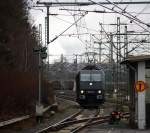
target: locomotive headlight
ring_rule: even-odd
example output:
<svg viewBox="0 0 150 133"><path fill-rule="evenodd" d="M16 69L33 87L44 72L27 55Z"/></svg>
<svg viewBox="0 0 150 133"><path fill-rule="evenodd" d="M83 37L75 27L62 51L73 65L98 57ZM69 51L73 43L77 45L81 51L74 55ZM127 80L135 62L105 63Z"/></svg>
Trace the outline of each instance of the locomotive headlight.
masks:
<svg viewBox="0 0 150 133"><path fill-rule="evenodd" d="M94 84L91 82L88 84L91 86Z"/></svg>
<svg viewBox="0 0 150 133"><path fill-rule="evenodd" d="M100 90L98 90L98 94L101 94L103 92Z"/></svg>
<svg viewBox="0 0 150 133"><path fill-rule="evenodd" d="M79 92L82 94L85 92L82 90Z"/></svg>

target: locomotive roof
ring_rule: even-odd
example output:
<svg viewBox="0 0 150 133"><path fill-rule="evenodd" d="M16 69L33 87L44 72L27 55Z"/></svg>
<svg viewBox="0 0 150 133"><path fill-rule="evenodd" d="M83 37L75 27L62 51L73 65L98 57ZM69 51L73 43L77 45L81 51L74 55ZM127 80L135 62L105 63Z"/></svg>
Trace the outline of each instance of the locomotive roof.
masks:
<svg viewBox="0 0 150 133"><path fill-rule="evenodd" d="M88 65L86 66L81 70L101 70L95 65Z"/></svg>

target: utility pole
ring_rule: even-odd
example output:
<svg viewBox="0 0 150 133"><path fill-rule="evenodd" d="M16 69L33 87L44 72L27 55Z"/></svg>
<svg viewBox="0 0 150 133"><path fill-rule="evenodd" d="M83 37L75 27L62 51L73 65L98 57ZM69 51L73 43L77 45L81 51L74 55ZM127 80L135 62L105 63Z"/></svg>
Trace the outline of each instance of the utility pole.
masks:
<svg viewBox="0 0 150 133"><path fill-rule="evenodd" d="M113 56L113 36L114 35L110 34L110 63L113 64L114 63Z"/></svg>
<svg viewBox="0 0 150 133"><path fill-rule="evenodd" d="M128 79L129 75L129 70L125 64L124 69L124 73L126 76L126 87L124 87L124 90L128 90L126 92L126 98L125 96L126 100L129 100L129 79L128 81L129 77ZM127 26L126 24L124 31L125 32L124 37L124 47L125 45L124 52L124 60L128 58L128 37L127 30Z"/></svg>
<svg viewBox="0 0 150 133"><path fill-rule="evenodd" d="M79 55L75 54L75 67L77 73L78 67L78 56Z"/></svg>
<svg viewBox="0 0 150 133"><path fill-rule="evenodd" d="M115 83L117 78L115 78L115 71L116 73L115 69L116 71L115 67L115 63L113 57L113 44L114 46L113 42L114 44L113 39L113 35L114 34L110 33L110 47L109 51L110 53L109 52L110 64L111 75L111 79L113 94L114 98L116 99L117 96L116 93L117 88L116 90L116 84Z"/></svg>
<svg viewBox="0 0 150 133"><path fill-rule="evenodd" d="M47 17L45 17L45 47L47 47L48 58L46 59L48 59L47 62L47 74L49 71L49 50L48 45L49 37L49 33L47 32L49 32L48 28L49 30L48 26L49 28L48 23L49 19L47 22ZM48 18L49 18L49 17L48 16ZM47 76L48 78L48 75Z"/></svg>
<svg viewBox="0 0 150 133"><path fill-rule="evenodd" d="M37 53L38 54L39 64L39 80L38 95L38 103L36 105L36 114L37 122L39 122L40 124L43 114L43 106L41 102L41 87L42 73L42 59L45 59L47 57L47 53L46 52L47 48L46 47L42 47L42 26L40 23L39 27L38 38L38 47L33 49L34 53Z"/></svg>
<svg viewBox="0 0 150 133"><path fill-rule="evenodd" d="M102 43L102 31L103 33L102 27L102 23L100 23L100 28L101 26L100 33L100 38L101 42L99 44L99 63L101 63L101 59L102 51L102 45L101 47Z"/></svg>
<svg viewBox="0 0 150 133"><path fill-rule="evenodd" d="M45 17L45 46L47 46L47 17Z"/></svg>
<svg viewBox="0 0 150 133"><path fill-rule="evenodd" d="M50 59L49 52L48 44L49 40L49 32L48 34L49 30L48 26L49 28L48 24L49 20L48 21L49 16L48 19L46 16L45 19L45 47L47 47L47 51L48 55L47 60L47 68L46 66L47 74L47 79L49 76L49 64L50 66L49 61L49 57Z"/></svg>
<svg viewBox="0 0 150 133"><path fill-rule="evenodd" d="M64 56L65 55L61 54L60 59L61 64L65 63L64 62Z"/></svg>
<svg viewBox="0 0 150 133"><path fill-rule="evenodd" d="M41 56L41 52L39 52L39 91L38 104L41 105L41 87L42 73L42 65ZM43 25L39 24L39 47L42 47L42 26Z"/></svg>
<svg viewBox="0 0 150 133"><path fill-rule="evenodd" d="M47 10L47 18L46 16L47 20L47 46L49 43L49 6L46 6Z"/></svg>
<svg viewBox="0 0 150 133"><path fill-rule="evenodd" d="M101 63L101 58L102 50L102 46L101 48L102 43L100 41L99 46L99 63Z"/></svg>
<svg viewBox="0 0 150 133"><path fill-rule="evenodd" d="M118 97L120 92L118 91L120 91L119 88L120 72L120 68L119 70L120 67L119 62L121 57L120 56L121 47L120 44L121 46L120 41L120 19L121 18L117 17L117 61L116 66L117 64L116 73L116 83L117 97L117 104L116 109L118 109Z"/></svg>
<svg viewBox="0 0 150 133"><path fill-rule="evenodd" d="M127 58L128 58L128 41L127 30L127 26L125 26L125 30L124 41L125 48L124 49L124 59Z"/></svg>
<svg viewBox="0 0 150 133"><path fill-rule="evenodd" d="M46 2L41 2L37 1L37 5L45 5L43 6L46 7L47 10L46 14L47 16L45 18L45 44L47 48L48 53L49 52L48 48L49 40L49 11L50 5L45 3ZM48 57L48 70L49 68L49 55ZM38 7L39 6L37 6L37 7Z"/></svg>
<svg viewBox="0 0 150 133"><path fill-rule="evenodd" d="M99 50L98 55L99 59L98 60L99 63L101 63L102 51L103 47L102 49L102 42L100 41L101 42L94 41L94 43L97 43L99 45L98 48L94 48ZM96 56L96 52L93 52L93 59L95 54ZM94 60L95 60L95 59L94 58Z"/></svg>
<svg viewBox="0 0 150 133"><path fill-rule="evenodd" d="M79 55L80 57L80 63L83 63L83 60L82 59L83 55Z"/></svg>

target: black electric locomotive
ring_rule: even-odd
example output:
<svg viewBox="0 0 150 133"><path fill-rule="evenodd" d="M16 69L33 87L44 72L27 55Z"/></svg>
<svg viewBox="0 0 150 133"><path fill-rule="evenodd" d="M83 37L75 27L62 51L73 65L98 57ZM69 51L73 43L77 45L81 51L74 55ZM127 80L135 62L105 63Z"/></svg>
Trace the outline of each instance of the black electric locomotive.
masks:
<svg viewBox="0 0 150 133"><path fill-rule="evenodd" d="M94 65L89 65L85 67L80 71L79 72L76 77L76 99L79 104L83 107L97 107L103 103L104 103L104 94L105 80L104 76L105 76L103 71Z"/></svg>

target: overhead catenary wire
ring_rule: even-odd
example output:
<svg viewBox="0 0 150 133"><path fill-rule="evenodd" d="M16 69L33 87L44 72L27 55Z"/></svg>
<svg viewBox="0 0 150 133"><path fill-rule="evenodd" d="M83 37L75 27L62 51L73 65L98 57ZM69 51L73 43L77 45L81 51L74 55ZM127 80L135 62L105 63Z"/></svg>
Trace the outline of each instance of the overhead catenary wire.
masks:
<svg viewBox="0 0 150 133"><path fill-rule="evenodd" d="M59 1L57 0L55 1L60 5L61 5ZM73 15L71 12L67 11L70 15ZM65 7L63 5L62 7L65 9Z"/></svg>
<svg viewBox="0 0 150 133"><path fill-rule="evenodd" d="M97 37L93 35L93 37L99 41L101 41L101 40L97 38ZM103 43L108 49L110 47L108 46L107 45ZM117 52L113 51L114 54L117 55ZM120 56L123 57L123 55ZM112 41L111 43L113 43ZM110 40L109 41L110 43Z"/></svg>
<svg viewBox="0 0 150 133"><path fill-rule="evenodd" d="M102 25L101 27L103 31L104 31L109 42L110 42L113 44L114 48L118 50L116 46L115 46L113 42L112 43L110 38L108 34L103 27Z"/></svg>
<svg viewBox="0 0 150 133"><path fill-rule="evenodd" d="M77 14L72 14L73 13L68 10L65 10L71 15L72 15L72 16L75 22L76 20L75 16L77 16ZM79 27L77 23L75 23L75 28L76 26L77 33L79 33L78 27ZM78 16L82 14L81 13L79 14L78 15ZM59 3L59 1L57 0L56 1ZM64 5L63 8L64 9L65 9ZM75 1L76 3L76 0Z"/></svg>
<svg viewBox="0 0 150 133"><path fill-rule="evenodd" d="M96 3L96 4L101 6L109 10L114 11L114 12L124 16L128 18L134 22L135 24L142 28L150 33L150 31L146 29L146 28L142 26L138 23L132 20L135 20L135 18L130 17L132 16L127 16L127 15L122 12L124 11L120 12L110 8L98 3L91 0L88 0L95 3Z"/></svg>
<svg viewBox="0 0 150 133"><path fill-rule="evenodd" d="M127 52L130 53L136 49L140 47L141 43L139 44L134 47L129 51ZM66 21L68 23L72 24L72 23L65 20L60 19L63 21ZM84 45L86 43L84 42L78 38ZM135 39L137 36L133 39L131 40L135 40ZM109 35L105 33L105 34L109 36ZM59 18L58 17L58 19L59 19ZM98 31L97 30L97 32L98 32ZM140 31L140 33L141 33L141 32ZM130 45L130 42L129 43ZM132 43L132 42L131 41L131 43Z"/></svg>
<svg viewBox="0 0 150 133"><path fill-rule="evenodd" d="M61 9L59 10L63 10L76 11L81 11L85 12L85 11L89 12L100 13L114 13L116 12L112 12L103 10L104 11L98 10L92 10L94 11L90 10L83 10L79 9L79 10L65 9ZM140 13L133 12L129 12L129 13L133 13L138 15L139 14L150 14L148 13L141 13L146 9L147 5L144 9L143 8L141 12L140 10ZM111 24L107 24L105 25L109 25ZM127 24L125 25L129 25L131 24ZM127 6L126 7L127 9ZM125 9L124 8L124 10L125 10ZM133 24L132 23L132 25L133 25ZM137 25L137 24L136 23L136 25Z"/></svg>
<svg viewBox="0 0 150 133"><path fill-rule="evenodd" d="M85 6L94 5L94 3L86 2L59 2L61 3L55 2L43 2L37 1L36 4L41 4L53 7L62 6ZM118 5L135 4L150 4L150 1L145 1L141 0L143 1L139 1L129 2L130 1L124 2L113 2ZM110 3L106 2L98 2L101 4L110 5ZM40 7L44 7L42 6L37 6Z"/></svg>
<svg viewBox="0 0 150 133"><path fill-rule="evenodd" d="M62 32L50 41L49 44L53 42L57 39L64 33L68 30L80 20L88 13L84 13L86 14L82 14L84 15L80 17L77 21L72 24Z"/></svg>
<svg viewBox="0 0 150 133"><path fill-rule="evenodd" d="M74 24L72 22L65 20L55 16L52 17L54 17L69 24ZM77 26L83 28L87 28L87 29L92 31L99 32L99 31L94 29L85 27L80 25Z"/></svg>
<svg viewBox="0 0 150 133"><path fill-rule="evenodd" d="M131 14L127 12L120 7L116 4L115 3L108 0L104 0L110 3L122 11L122 15L125 13L132 17L131 20L133 18L138 22L143 24L149 27L150 27L150 25L145 23L139 19L135 16L134 16Z"/></svg>
<svg viewBox="0 0 150 133"><path fill-rule="evenodd" d="M122 10L126 11L127 7L128 9L129 4L127 4L125 8ZM129 1L131 2L132 0ZM123 1L124 0L122 0L122 1Z"/></svg>
<svg viewBox="0 0 150 133"><path fill-rule="evenodd" d="M141 46L141 43L137 45L133 48L131 48L133 49L127 52L130 53ZM143 28L146 30L150 33L149 30L145 29L146 28L142 27ZM109 37L107 34L106 35ZM112 44L115 46L113 43ZM92 0L88 0L90 1ZM137 24L137 23L136 22L136 24ZM138 23L138 25L139 25L139 24ZM141 26L140 25L140 27L141 27Z"/></svg>
<svg viewBox="0 0 150 133"><path fill-rule="evenodd" d="M119 3L120 3L124 0L120 0ZM111 8L114 9L116 7L114 6Z"/></svg>
<svg viewBox="0 0 150 133"><path fill-rule="evenodd" d="M141 46L143 43L138 40L137 41L138 44L133 47L132 48L131 50L127 52L128 54L132 52ZM110 40L109 36L103 27L102 27L104 32L105 32L106 35L109 42L111 41ZM132 41L129 41L128 44L132 44ZM114 42L111 42L113 45L113 47L114 45L115 47ZM117 53L113 51L113 54L114 52L117 56ZM94 36L95 38L99 40L99 39ZM123 57L123 55L119 55L122 57ZM122 48L125 46L121 47ZM114 48L117 49L116 47ZM107 46L106 44L105 46ZM134 39L135 41L135 38ZM133 40L133 39L132 38L132 40ZM134 43L134 42L133 41L133 43Z"/></svg>
<svg viewBox="0 0 150 133"><path fill-rule="evenodd" d="M150 33L150 31L141 25L140 26L139 22L136 22L138 21L134 18L125 14L122 12L117 11L110 8L99 3L92 0L87 0L89 1L96 4L109 10L114 11L114 12L124 16L131 20L140 27L144 29L145 30ZM144 24L145 24L145 23L144 22ZM147 26L148 26L148 25L147 24Z"/></svg>
<svg viewBox="0 0 150 133"><path fill-rule="evenodd" d="M79 11L84 11L85 13L85 11L89 12L86 10L81 10ZM101 14L103 11L99 11ZM71 10L69 9L64 9L67 10ZM72 36L73 34L72 35L68 35L68 36ZM111 24L107 24L105 25L109 25ZM138 36L134 37L135 40L136 37ZM125 46L121 47L122 48ZM129 25L128 23L127 25ZM85 34L84 32L83 34ZM78 10L77 9L77 11L78 11ZM93 11L92 10L92 12L93 12ZM94 10L94 12L95 12L95 11ZM106 11L104 11L104 12L105 12ZM140 11L140 13L141 13L141 12ZM133 25L133 24L132 23L132 25ZM80 25L80 27L81 27L81 26ZM90 28L90 30L91 30L91 29ZM140 33L141 33L141 32L140 31ZM81 37L81 34L80 35ZM133 40L133 39L132 38L132 40Z"/></svg>
<svg viewBox="0 0 150 133"><path fill-rule="evenodd" d="M138 14L137 13L135 17L139 16L141 14L146 10L149 5L146 5Z"/></svg>
<svg viewBox="0 0 150 133"><path fill-rule="evenodd" d="M109 13L116 13L113 11L99 10L90 10L78 9L74 10L76 9L70 9L66 8L64 9L60 8L60 10L64 10L73 11L77 11L88 12L101 13L105 13L103 14L107 13L111 14ZM140 12L140 15L141 14L145 14L149 15L150 13L150 12L143 12L145 13ZM131 11L133 12L129 12L127 13L134 14L139 14L139 13L135 12ZM58 15L59 15L59 14L58 13ZM61 15L61 14L60 13L60 15Z"/></svg>

